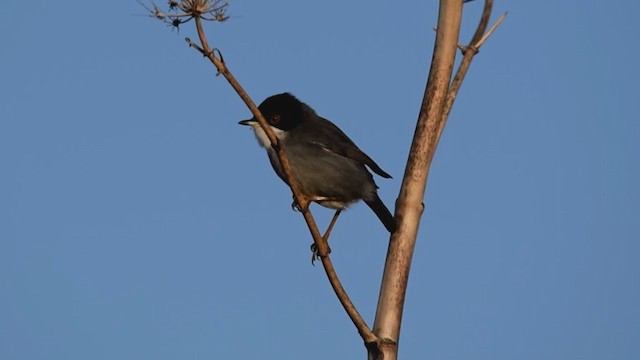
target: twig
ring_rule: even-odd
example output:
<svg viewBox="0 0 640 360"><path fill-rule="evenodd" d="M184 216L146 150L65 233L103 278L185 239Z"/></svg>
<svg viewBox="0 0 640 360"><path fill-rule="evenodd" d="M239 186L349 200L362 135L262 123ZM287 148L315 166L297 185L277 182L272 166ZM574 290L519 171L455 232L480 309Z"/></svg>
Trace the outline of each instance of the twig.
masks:
<svg viewBox="0 0 640 360"><path fill-rule="evenodd" d="M365 342L369 343L375 341L376 337L368 326L351 301L343 287L329 257L328 243L322 239L316 223L309 209L309 201L303 196L295 179L292 175L291 167L283 147L258 109L245 91L228 69L225 64L214 56L209 47L200 19L195 17L196 26L201 43L203 52L214 64L220 73L224 76L248 107L256 118L267 135L275 151L276 151L284 173L292 190L296 201L300 206L304 218L307 224L318 250L324 268L330 283L339 300Z"/></svg>
<svg viewBox="0 0 640 360"><path fill-rule="evenodd" d="M474 56L478 53L480 48L503 21L507 13L502 14L493 26L485 33L491 14L493 0L486 0L479 24L469 45L464 47L463 51L463 58L459 66L455 76L449 88L442 116L437 130L436 145L439 141L452 108L462 83L468 71Z"/></svg>
<svg viewBox="0 0 640 360"><path fill-rule="evenodd" d="M340 302L354 324L360 335L366 344L372 344L377 342L378 340L377 336L372 332L354 305L343 287L333 266L332 262L328 256L322 257L321 258L322 263L329 281L334 291Z"/></svg>
<svg viewBox="0 0 640 360"><path fill-rule="evenodd" d="M191 47L195 49L201 53L202 55L206 57L206 55L204 51L200 46L195 43L188 37L186 37L185 40L188 44Z"/></svg>
<svg viewBox="0 0 640 360"><path fill-rule="evenodd" d="M310 231L316 246L328 279L338 298L363 339L367 344L376 342L377 338L354 306L341 283L329 256L329 248L327 242L321 236L314 218L309 210L310 201L301 192L296 180L292 175L290 163L284 151L284 146L279 141L258 108L240 84L231 73L222 59L215 56L216 49L209 46L202 24L202 20L209 20L202 15L207 11L206 5L209 1L203 0L182 1L178 7L187 14L191 14L195 20L196 28L201 45L199 46L190 39L186 39L188 44L210 60L218 70L218 74L222 74L244 102L265 132L278 156L283 172L292 191L296 202L299 206ZM159 9L155 8L154 13L159 13Z"/></svg>
<svg viewBox="0 0 640 360"><path fill-rule="evenodd" d="M505 12L500 16L492 26L482 37L475 45L479 49L487 40L504 20L508 14L508 12Z"/></svg>

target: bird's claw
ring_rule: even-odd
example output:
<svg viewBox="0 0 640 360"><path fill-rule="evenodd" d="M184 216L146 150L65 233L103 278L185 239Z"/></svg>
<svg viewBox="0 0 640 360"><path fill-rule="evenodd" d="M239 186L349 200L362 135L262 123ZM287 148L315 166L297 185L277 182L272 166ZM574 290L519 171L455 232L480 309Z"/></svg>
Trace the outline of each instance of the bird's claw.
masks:
<svg viewBox="0 0 640 360"><path fill-rule="evenodd" d="M292 210L296 212L302 212L302 208L301 207L294 198L291 205Z"/></svg>
<svg viewBox="0 0 640 360"><path fill-rule="evenodd" d="M312 253L311 260L312 265L315 266L315 261L321 259L323 256L319 252L319 250L315 242L310 245L310 249ZM331 252L331 248L330 248L327 243L327 247L328 251L326 255L324 255L324 256L328 256Z"/></svg>

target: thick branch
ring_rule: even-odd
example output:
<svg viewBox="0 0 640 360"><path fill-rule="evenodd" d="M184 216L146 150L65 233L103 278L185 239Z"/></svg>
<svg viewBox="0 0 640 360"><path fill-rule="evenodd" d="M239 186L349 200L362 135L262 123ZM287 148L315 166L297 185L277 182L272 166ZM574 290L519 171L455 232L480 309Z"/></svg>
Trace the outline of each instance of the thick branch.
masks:
<svg viewBox="0 0 640 360"><path fill-rule="evenodd" d="M420 218L424 209L423 200L430 165L452 106L472 59L477 53L480 47L502 21L505 15L501 16L494 26L485 33L491 13L493 0L486 0L484 10L479 24L470 44L462 48L464 56L455 78L450 85L458 38L462 8L458 0L441 0L434 55L423 102L418 121L400 194L397 202L396 213L399 229L392 237L387 256L374 327L374 332L380 339L378 348L369 351L369 359L396 359L398 342L403 308L410 267Z"/></svg>
<svg viewBox="0 0 640 360"><path fill-rule="evenodd" d="M321 235L309 208L310 201L302 194L296 181L292 174L291 167L283 147L253 101L228 69L219 51L209 46L202 25L202 20L224 21L228 18L224 13L227 3L220 0L185 0L169 2L171 8L178 8L184 14L162 13L158 7L147 8L155 17L174 27L194 19L202 48L188 40L190 46L195 48L211 61L239 95L264 130L278 156L284 174L311 233L330 283L342 305L361 335L369 352L369 359L396 360L401 320L410 266L420 218L424 209L423 200L430 165L445 124L457 93L474 55L503 19L504 15L485 33L491 12L492 0L485 0L485 8L479 25L469 46L461 47L464 56L453 83L451 78L460 23L462 1L458 0L440 0L440 9L434 54L424 98L415 132L400 194L397 200L396 213L398 229L392 236L387 255L373 333L367 325L349 298L341 284L330 259L327 241Z"/></svg>
<svg viewBox="0 0 640 360"><path fill-rule="evenodd" d="M416 128L402 185L396 207L396 219L398 223L398 230L392 235L385 264L374 328L374 333L388 345L381 348L383 355L369 353L371 358L397 359L397 346L410 267L421 215L424 209L423 200L428 172L435 149L437 129L442 115L445 97L448 91L455 57L461 18L462 4L461 0L441 0L433 58L426 89Z"/></svg>

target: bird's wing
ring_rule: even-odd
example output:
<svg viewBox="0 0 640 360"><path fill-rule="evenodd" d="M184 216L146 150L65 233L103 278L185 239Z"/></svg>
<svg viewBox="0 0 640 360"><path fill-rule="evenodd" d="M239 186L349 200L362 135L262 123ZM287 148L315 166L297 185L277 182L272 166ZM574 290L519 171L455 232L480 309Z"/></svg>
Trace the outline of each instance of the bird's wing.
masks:
<svg viewBox="0 0 640 360"><path fill-rule="evenodd" d="M359 149L355 143L341 130L334 124L328 120L321 117L317 117L316 121L324 123L322 126L315 126L310 131L313 135L313 142L321 146L325 149L339 155L353 159L369 167L374 172L380 176L386 178L391 178L391 176L380 168L369 156Z"/></svg>

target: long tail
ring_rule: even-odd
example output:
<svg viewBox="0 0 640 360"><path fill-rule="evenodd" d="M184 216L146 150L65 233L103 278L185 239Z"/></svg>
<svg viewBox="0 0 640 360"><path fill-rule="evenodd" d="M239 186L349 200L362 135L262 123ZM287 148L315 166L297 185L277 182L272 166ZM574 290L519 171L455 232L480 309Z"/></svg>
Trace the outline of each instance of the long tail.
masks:
<svg viewBox="0 0 640 360"><path fill-rule="evenodd" d="M371 200L365 200L365 202L374 212L390 233L393 233L396 229L396 224L395 220L393 216L385 205L376 193L374 198Z"/></svg>

